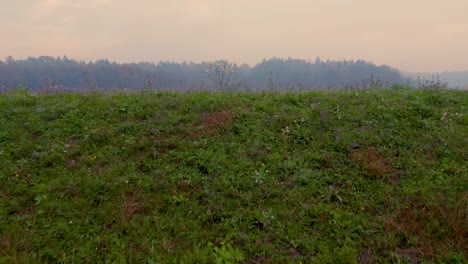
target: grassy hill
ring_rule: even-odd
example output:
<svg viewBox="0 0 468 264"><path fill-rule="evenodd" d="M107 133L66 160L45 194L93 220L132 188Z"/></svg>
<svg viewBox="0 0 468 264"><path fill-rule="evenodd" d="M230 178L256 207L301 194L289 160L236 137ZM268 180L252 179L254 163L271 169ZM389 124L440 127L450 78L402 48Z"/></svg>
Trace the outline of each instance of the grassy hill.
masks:
<svg viewBox="0 0 468 264"><path fill-rule="evenodd" d="M382 262L405 263L466 263L468 252L468 147L468 95L467 91L392 90L235 93L165 93L153 92L32 95L23 89L0 95L0 263L260 263L371 263Z"/></svg>

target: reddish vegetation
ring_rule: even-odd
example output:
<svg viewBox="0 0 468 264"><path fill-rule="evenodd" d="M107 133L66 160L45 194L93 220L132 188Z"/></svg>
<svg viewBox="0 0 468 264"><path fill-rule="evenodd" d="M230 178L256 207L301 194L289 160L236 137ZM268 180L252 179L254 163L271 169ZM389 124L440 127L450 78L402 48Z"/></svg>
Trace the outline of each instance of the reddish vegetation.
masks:
<svg viewBox="0 0 468 264"><path fill-rule="evenodd" d="M360 163L364 169L364 173L368 176L382 177L394 171L394 169L386 158L381 154L373 147L367 147L369 148L355 150L350 153L349 158L353 161Z"/></svg>
<svg viewBox="0 0 468 264"><path fill-rule="evenodd" d="M194 125L194 131L191 138L197 138L201 136L207 136L214 137L217 133L218 129L225 127L233 121L233 117L230 113L225 111L209 113L202 113L200 122Z"/></svg>
<svg viewBox="0 0 468 264"><path fill-rule="evenodd" d="M125 221L129 220L139 209L139 202L138 204L139 196L139 190L136 190L135 192L129 193L125 196L124 202L122 210L122 219Z"/></svg>
<svg viewBox="0 0 468 264"><path fill-rule="evenodd" d="M450 252L449 247L455 247L466 253L468 250L468 229L466 223L468 215L468 195L459 201L453 202L448 201L444 194L440 194L430 199L423 199L418 196L408 197L408 204L394 213L387 217L386 228L388 231L400 233L405 237L417 237L417 250L411 253L416 256L430 256L443 255L447 252ZM450 227L449 229L445 228L441 228L441 225ZM399 250L404 253L409 250Z"/></svg>

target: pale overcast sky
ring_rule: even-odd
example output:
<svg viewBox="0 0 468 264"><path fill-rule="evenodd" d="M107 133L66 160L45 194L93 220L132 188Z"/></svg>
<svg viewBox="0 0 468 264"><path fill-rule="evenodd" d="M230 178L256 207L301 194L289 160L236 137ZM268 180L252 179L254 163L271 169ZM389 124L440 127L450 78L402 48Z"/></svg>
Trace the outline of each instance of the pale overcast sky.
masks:
<svg viewBox="0 0 468 264"><path fill-rule="evenodd" d="M289 57L314 60L319 55L322 59L341 60L363 59L379 65L386 64L404 71L429 71L468 70L468 0L262 0L57 0L0 0L0 61L10 55L17 59L40 55L59 56L67 55L71 59L95 60L102 58L120 62L192 61L196 62L225 59L238 63L247 63L253 66L264 58L278 57L285 58Z"/></svg>

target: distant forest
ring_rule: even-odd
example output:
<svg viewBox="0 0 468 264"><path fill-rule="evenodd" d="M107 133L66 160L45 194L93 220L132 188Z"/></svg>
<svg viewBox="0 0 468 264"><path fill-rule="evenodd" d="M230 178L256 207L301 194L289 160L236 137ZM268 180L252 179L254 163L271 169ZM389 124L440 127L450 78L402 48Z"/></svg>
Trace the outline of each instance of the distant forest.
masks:
<svg viewBox="0 0 468 264"><path fill-rule="evenodd" d="M354 61L324 61L318 58L314 61L295 59L284 59L276 58L266 59L252 67L246 64L239 65L225 61L195 63L191 62L127 63L120 64L103 59L92 62L78 61L65 57L40 56L42 57L30 57L24 60L16 60L10 56L0 63L0 79L3 89L10 89L18 87L27 87L32 90L45 89L75 90L84 89L141 89L148 88L158 90L178 90L176 91L229 89L244 90L341 88L363 86L377 83L382 86L393 83L405 83L406 79L395 69L385 65L381 66L360 60Z"/></svg>

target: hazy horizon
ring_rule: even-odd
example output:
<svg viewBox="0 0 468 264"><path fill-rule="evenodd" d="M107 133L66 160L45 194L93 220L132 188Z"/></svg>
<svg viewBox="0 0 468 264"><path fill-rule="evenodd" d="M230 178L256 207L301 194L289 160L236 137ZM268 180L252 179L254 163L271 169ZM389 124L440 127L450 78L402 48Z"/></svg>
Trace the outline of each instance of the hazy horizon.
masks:
<svg viewBox="0 0 468 264"><path fill-rule="evenodd" d="M318 55L322 60L364 60L380 65L388 65L405 72L468 71L468 16L468 0L451 0L445 1L425 0L379 2L368 0L318 0L314 1L298 0L283 1L277 0L238 1L190 0L158 1L142 0L137 1L109 0L23 0L3 3L0 17L1 59L12 55L16 60L44 55L58 57L66 56L76 60L87 60L107 59L118 62L129 62L190 61L197 62L224 59L240 64L247 63L252 66L267 58L294 58L315 60Z"/></svg>

